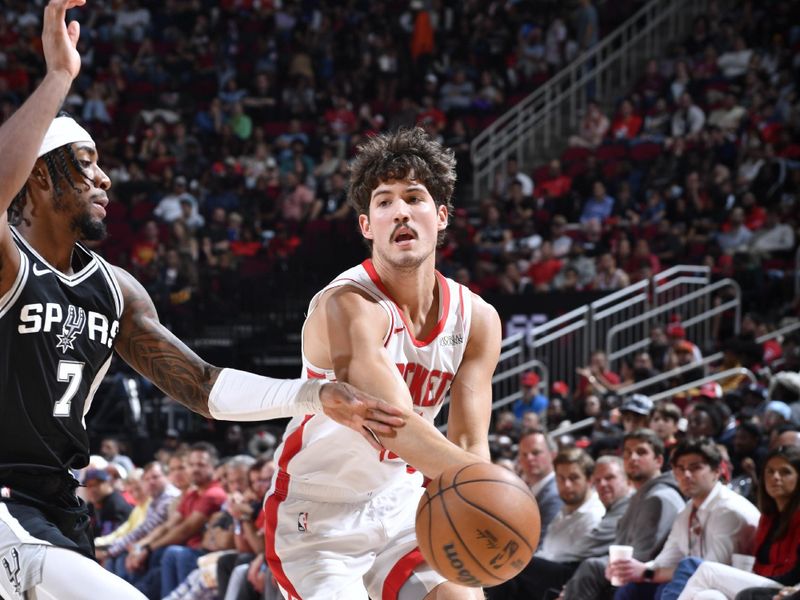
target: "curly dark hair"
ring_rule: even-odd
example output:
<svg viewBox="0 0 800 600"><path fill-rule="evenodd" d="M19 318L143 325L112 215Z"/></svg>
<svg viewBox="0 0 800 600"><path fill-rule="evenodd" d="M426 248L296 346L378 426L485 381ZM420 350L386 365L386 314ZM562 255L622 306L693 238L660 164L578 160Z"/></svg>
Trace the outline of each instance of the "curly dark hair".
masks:
<svg viewBox="0 0 800 600"><path fill-rule="evenodd" d="M70 144L52 150L41 157L49 174L53 187L53 199L58 207L68 186L74 192L80 192L74 172L85 180L86 176L75 155ZM7 211L9 224L17 225L23 221L23 212L27 199L27 182L13 199ZM68 113L62 111L56 116L60 117L64 116L71 117Z"/></svg>
<svg viewBox="0 0 800 600"><path fill-rule="evenodd" d="M360 146L351 168L348 202L360 214L368 214L372 191L383 181L404 179L413 173L416 180L422 182L430 193L438 207L444 205L451 214L453 210L452 199L456 178L454 152L429 137L420 127L376 135Z"/></svg>
<svg viewBox="0 0 800 600"><path fill-rule="evenodd" d="M673 467L681 457L690 454L696 454L702 457L709 466L714 470L719 469L723 459L719 449L713 439L707 437L687 438L683 440L673 449L670 460Z"/></svg>

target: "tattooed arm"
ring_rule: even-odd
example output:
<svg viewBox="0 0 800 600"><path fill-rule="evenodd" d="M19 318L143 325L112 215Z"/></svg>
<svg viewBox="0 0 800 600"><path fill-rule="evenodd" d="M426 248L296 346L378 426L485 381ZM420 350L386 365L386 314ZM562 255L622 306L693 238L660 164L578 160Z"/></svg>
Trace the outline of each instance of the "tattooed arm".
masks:
<svg viewBox="0 0 800 600"><path fill-rule="evenodd" d="M156 385L165 393L188 408L210 418L208 397L221 369L206 362L161 324L154 305L147 292L135 278L123 269L115 268L115 273L123 294L124 306L119 332L115 342L115 350L133 368Z"/></svg>
<svg viewBox="0 0 800 600"><path fill-rule="evenodd" d="M261 420L322 412L335 421L356 431L373 446L379 448L374 434L392 438L405 423L399 410L344 383L323 383L319 381L278 380L230 369L222 369L206 362L161 324L152 301L144 288L125 270L115 267L114 271L123 294L124 306L119 332L115 341L115 350L125 361L169 396L193 411L211 418L241 421Z"/></svg>

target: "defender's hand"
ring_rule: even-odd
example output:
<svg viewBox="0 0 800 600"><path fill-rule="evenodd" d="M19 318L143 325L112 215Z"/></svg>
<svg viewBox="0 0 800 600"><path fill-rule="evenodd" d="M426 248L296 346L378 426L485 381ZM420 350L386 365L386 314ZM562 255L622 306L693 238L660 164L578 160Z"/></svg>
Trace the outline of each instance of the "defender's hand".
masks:
<svg viewBox="0 0 800 600"><path fill-rule="evenodd" d="M396 437L396 430L405 425L402 411L386 402L373 397L347 384L341 383L329 383L323 385L320 391L320 398L325 414L338 423L352 429L360 434L377 450L382 450L379 436L390 438Z"/></svg>
<svg viewBox="0 0 800 600"><path fill-rule="evenodd" d="M48 72L62 72L68 74L71 79L75 78L80 71L81 59L76 47L80 34L80 27L78 22L65 23L66 11L74 7L84 5L86 0L51 0L44 11L42 41L44 54Z"/></svg>

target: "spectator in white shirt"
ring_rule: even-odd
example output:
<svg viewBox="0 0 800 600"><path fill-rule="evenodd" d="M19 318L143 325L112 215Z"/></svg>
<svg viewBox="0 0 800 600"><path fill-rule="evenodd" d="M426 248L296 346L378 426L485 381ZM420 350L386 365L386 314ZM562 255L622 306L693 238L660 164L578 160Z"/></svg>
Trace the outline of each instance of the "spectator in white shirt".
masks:
<svg viewBox="0 0 800 600"><path fill-rule="evenodd" d="M780 222L778 214L775 209L771 208L767 210L764 226L755 232L750 240L750 248L751 252L761 254L767 254L775 252L786 252L792 250L795 245L795 232L790 224Z"/></svg>
<svg viewBox="0 0 800 600"><path fill-rule="evenodd" d="M695 104L689 92L685 92L679 97L677 110L673 114L671 125L671 133L673 137L694 137L702 130L705 123L706 117L702 109Z"/></svg>
<svg viewBox="0 0 800 600"><path fill-rule="evenodd" d="M633 559L616 561L608 566L605 576L619 578L626 586L616 592L615 600L656 598L660 586L670 582L680 561L690 556L730 565L733 553L746 553L751 550L760 513L754 505L719 482L721 453L711 438L686 439L674 449L671 460L673 471L681 491L690 501L677 517L664 547L654 560L646 563Z"/></svg>
<svg viewBox="0 0 800 600"><path fill-rule="evenodd" d="M531 177L520 170L518 160L514 157L508 157L506 164L506 172L503 174L498 174L495 184L495 191L502 197L507 196L514 181L520 182L522 188L521 191L523 196L527 198L533 195L534 189L534 183Z"/></svg>
<svg viewBox="0 0 800 600"><path fill-rule="evenodd" d="M595 526L580 535L574 530L567 546L559 559L549 560L541 557L545 549L539 551L519 575L501 585L485 590L489 600L538 600L543 597L552 597L569 579L576 570L582 560L607 554L609 545L614 541L618 522L628 508L632 492L625 473L622 459L616 456L601 456L594 465L592 483L605 513ZM555 460L557 477L566 465L575 466L581 462L586 463L587 455L581 450L573 449L558 454ZM588 507L594 494L587 482L584 504L569 514L576 515ZM566 504L572 496L568 493L560 493ZM560 462L568 458L576 458L578 463ZM551 534L555 533L557 518L551 526ZM567 513L569 507L565 506L559 516Z"/></svg>
<svg viewBox="0 0 800 600"><path fill-rule="evenodd" d="M747 48L746 42L742 36L738 36L734 43L734 49L724 53L719 57L717 63L725 78L732 79L743 76L747 71L753 52L752 50Z"/></svg>
<svg viewBox="0 0 800 600"><path fill-rule="evenodd" d="M589 455L579 448L570 448L559 452L554 461L557 489L563 505L551 523L541 546L535 555L549 560L570 562L576 560L574 552L574 541L592 530L599 522L606 510L596 493L591 487L591 479L594 469L594 462Z"/></svg>
<svg viewBox="0 0 800 600"><path fill-rule="evenodd" d="M728 231L718 234L717 241L720 247L725 253L730 254L747 249L753 236L752 232L746 227L744 210L740 207L734 207L731 212L729 219L730 227Z"/></svg>
<svg viewBox="0 0 800 600"><path fill-rule="evenodd" d="M183 216L183 212L181 206L181 201L188 201L192 206L192 214L198 213L198 203L196 198L187 189L187 179L182 175L175 178L172 192L161 199L153 212L162 222L171 223Z"/></svg>

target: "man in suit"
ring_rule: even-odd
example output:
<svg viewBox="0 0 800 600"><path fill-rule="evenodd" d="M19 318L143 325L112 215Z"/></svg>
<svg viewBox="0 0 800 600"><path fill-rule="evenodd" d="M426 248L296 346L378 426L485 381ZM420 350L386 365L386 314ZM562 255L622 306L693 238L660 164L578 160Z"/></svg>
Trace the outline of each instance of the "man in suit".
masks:
<svg viewBox="0 0 800 600"><path fill-rule="evenodd" d="M538 429L527 429L522 432L520 439L517 459L521 477L529 486L537 501L541 519L541 527L540 544L544 540L549 525L561 509L563 502L559 496L556 484L553 460L557 448L555 444L546 433Z"/></svg>

